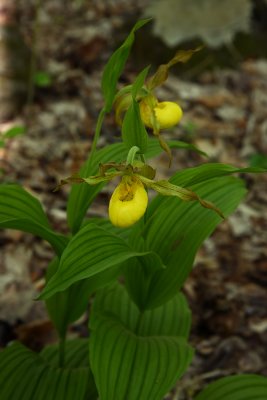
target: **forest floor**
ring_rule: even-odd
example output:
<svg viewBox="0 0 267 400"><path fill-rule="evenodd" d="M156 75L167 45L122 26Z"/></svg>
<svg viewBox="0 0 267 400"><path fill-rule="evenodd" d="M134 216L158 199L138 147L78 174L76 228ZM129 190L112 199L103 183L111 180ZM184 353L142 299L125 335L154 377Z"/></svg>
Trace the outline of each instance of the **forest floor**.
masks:
<svg viewBox="0 0 267 400"><path fill-rule="evenodd" d="M11 139L0 151L0 166L3 172L2 181L19 183L41 200L54 228L67 233L66 208L69 186L53 192L58 181L78 170L88 155L98 113L103 103L100 85L103 68L112 51L127 33L125 26L139 18L142 11L141 1L116 0L112 1L72 2L63 3L50 0L39 11L39 23L37 41L37 68L45 71L51 78L52 84L44 88L36 87L33 101L16 119L0 126L2 131L13 124L27 124L27 134ZM193 324L190 340L196 351L192 366L174 391L166 399L190 400L198 390L213 379L235 373L259 373L267 375L267 189L267 174L244 174L248 194L236 212L220 225L198 252L193 271L185 285L184 290L193 312ZM178 101L184 110L184 116L180 125L167 135L168 140L176 138L194 144L209 155L209 159L192 152L181 150L174 152L174 161L170 171L166 155L162 155L156 160L158 175L167 178L176 170L209 161L227 163L241 168L257 162L260 154L267 154L267 60L244 60L234 69L215 68L211 71L204 71L188 81L171 73L168 80L158 91L159 98ZM0 234L1 253L0 258L0 346L16 338L35 350L55 340L55 333L49 321L42 303L31 301L43 286L46 268L53 255L49 246L40 239L19 231L6 230ZM100 147L112 142L119 133L114 121L114 115L110 114L104 124ZM32 35L33 1L25 1L26 6L21 11L21 25L26 37ZM93 205L89 215L106 215L111 188L107 186ZM86 314L70 328L69 337L85 336L86 332ZM126 84L138 73L134 59L130 58L122 78Z"/></svg>

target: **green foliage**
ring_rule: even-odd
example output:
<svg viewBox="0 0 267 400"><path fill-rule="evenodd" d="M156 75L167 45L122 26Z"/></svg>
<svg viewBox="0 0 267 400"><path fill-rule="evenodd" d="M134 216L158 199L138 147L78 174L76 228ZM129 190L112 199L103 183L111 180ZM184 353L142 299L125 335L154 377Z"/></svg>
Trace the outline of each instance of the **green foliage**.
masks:
<svg viewBox="0 0 267 400"><path fill-rule="evenodd" d="M0 187L0 227L3 228L15 229L29 232L41 237L49 242L56 252L56 253L60 255L64 248L68 240L67 238L62 235L58 234L52 230L45 214L38 200L20 186L13 184L2 184Z"/></svg>
<svg viewBox="0 0 267 400"><path fill-rule="evenodd" d="M147 148L148 137L147 132L141 120L138 102L134 98L131 104L128 109L125 115L122 126L122 138L128 150L130 150L132 146L137 146L140 150L140 152L144 154L146 152Z"/></svg>
<svg viewBox="0 0 267 400"><path fill-rule="evenodd" d="M7 140L15 137L20 136L26 133L26 127L21 125L17 125L12 127L0 134L0 148L5 146Z"/></svg>
<svg viewBox="0 0 267 400"><path fill-rule="evenodd" d="M50 317L57 331L60 338L64 340L68 326L79 318L86 310L88 306L88 300L90 295L96 288L100 287L105 281L103 275L100 274L101 280L101 284L96 284L99 283L89 279L85 279L70 286L68 289L55 294L46 300L46 307ZM59 266L59 258L54 258L49 265L46 278L48 282L57 271ZM109 282L111 281L111 275L106 275Z"/></svg>
<svg viewBox="0 0 267 400"><path fill-rule="evenodd" d="M77 185L73 185L68 199L67 210L67 216L69 225L73 233L76 233L79 229L85 216L87 209L105 184L104 183L94 186L90 186L86 184ZM80 176L86 178L91 175L95 175L97 173L100 162L103 164L111 160L114 162L121 162L125 160L127 156L127 149L123 142L109 145L95 152L93 165L89 157L82 167L79 173ZM149 138L147 150L144 155L149 159L160 154L162 150L157 140ZM193 145L180 141L170 141L168 144L170 148L190 150L197 152L200 154L205 154Z"/></svg>
<svg viewBox="0 0 267 400"><path fill-rule="evenodd" d="M252 167L258 167L267 169L267 156L264 154L258 153L254 153L250 158L249 162Z"/></svg>
<svg viewBox="0 0 267 400"><path fill-rule="evenodd" d="M207 155L193 145L180 141L165 141L157 131L157 139L149 139L139 112L139 101L167 79L169 68L177 62L186 62L198 49L178 52L168 64L160 66L154 76L147 80L149 67L142 70L133 83L116 93L117 83L128 57L137 30L150 20L142 20L137 23L119 49L114 52L104 69L102 87L105 104L99 115L91 153L77 176L66 178L59 184L73 183L67 206L67 218L72 235L65 236L52 229L39 201L19 185L3 183L0 187L0 227L25 231L47 240L55 250L55 256L48 266L45 287L39 298L45 301L47 310L59 336L59 344L47 347L38 355L16 342L0 353L0 400L88 400L161 400L188 368L193 356L193 351L188 341L191 323L191 313L186 300L180 291L191 270L196 252L221 221L220 215L228 216L236 209L246 192L243 181L231 174L266 172L266 157L262 155L252 159L248 168L237 168L229 165L208 163L177 172L167 181L154 181L155 170L145 161L160 154L163 146L171 159L170 149L184 149ZM111 176L136 178L148 187L155 188L161 193L151 201L144 216L133 226L121 229L113 226L106 218L85 219L87 210ZM265 400L267 396L267 378L252 375L222 378L204 389L194 400ZM117 121L123 112L122 129L122 142L96 150L104 116L117 103ZM66 341L68 327L86 311L91 295L94 295L89 324L90 340ZM34 77L39 86L51 85L50 77L42 73ZM131 185L127 183L121 201L135 200ZM3 134L5 139L24 133L23 127L15 127Z"/></svg>
<svg viewBox="0 0 267 400"><path fill-rule="evenodd" d="M88 224L77 233L70 241L62 255L60 262L59 268L55 275L51 278L40 296L40 299L48 298L56 292L64 290L74 283L80 280L92 277L113 267L117 268L117 265L130 258L147 254L143 252L138 252L131 249L124 240L94 224Z"/></svg>
<svg viewBox="0 0 267 400"><path fill-rule="evenodd" d="M19 343L15 343L0 354L0 386L1 400L8 400L12 399L17 400L42 400L46 399L69 400L84 400L88 399L88 393L92 394L92 400L97 398L91 373L86 359L88 356L84 342L80 341L74 345L66 346L66 359L69 365L66 364L66 368L58 368L56 360L55 348L46 349L43 354L39 355L29 350Z"/></svg>
<svg viewBox="0 0 267 400"><path fill-rule="evenodd" d="M39 71L35 73L34 78L34 82L36 86L41 87L43 88L48 87L52 85L52 79L50 75L46 72L42 71Z"/></svg>
<svg viewBox="0 0 267 400"><path fill-rule="evenodd" d="M267 397L267 378L262 376L249 374L243 374L245 375L231 376L222 378L215 382L209 385L194 399L196 400L265 400Z"/></svg>
<svg viewBox="0 0 267 400"><path fill-rule="evenodd" d="M157 252L166 268L155 272L147 279L147 271L144 266L134 260L129 260L126 270L126 280L128 289L133 299L140 308L151 308L161 304L173 296L182 285L190 272L196 252L203 242L212 232L221 220L215 213L201 207L195 203L185 203L175 198L164 198L157 196L148 209L144 224L135 233L138 238L143 237L145 249ZM220 207L226 216L233 212L246 192L243 182L235 178L222 178L204 181L193 187L195 191ZM198 168L186 171L182 175L187 175L187 182L193 179L197 180ZM179 174L171 180L180 185ZM163 241L163 237L168 239Z"/></svg>
<svg viewBox="0 0 267 400"><path fill-rule="evenodd" d="M130 300L122 286L117 285L98 292L94 305L91 321L92 335L90 343L90 359L94 376L102 400L122 400L147 399L160 400L168 390L186 370L192 358L193 353L191 348L186 342L185 337L188 333L188 326L190 322L190 314L186 304L177 297L171 302L151 312L140 314L138 310ZM180 315L181 320L173 320L173 315Z"/></svg>
<svg viewBox="0 0 267 400"><path fill-rule="evenodd" d="M129 55L130 50L135 38L135 32L151 20L149 19L145 19L137 22L131 31L129 35L120 47L112 55L106 65L103 72L102 81L102 90L105 101L105 108L106 112L110 111L113 103L116 92L116 88L118 80L123 70L125 64Z"/></svg>

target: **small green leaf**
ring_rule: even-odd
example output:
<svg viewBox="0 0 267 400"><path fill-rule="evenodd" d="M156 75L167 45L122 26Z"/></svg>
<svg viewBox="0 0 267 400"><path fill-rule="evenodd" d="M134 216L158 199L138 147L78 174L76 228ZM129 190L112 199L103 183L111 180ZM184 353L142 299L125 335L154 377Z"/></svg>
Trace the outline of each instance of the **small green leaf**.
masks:
<svg viewBox="0 0 267 400"><path fill-rule="evenodd" d="M218 380L212 383L205 388L200 394L196 396L195 400L267 400L267 378L263 376L250 374L243 374L245 375L240 375L225 377Z"/></svg>
<svg viewBox="0 0 267 400"><path fill-rule="evenodd" d="M137 22L132 29L130 33L126 39L123 43L112 55L106 65L104 69L101 85L105 101L105 107L106 113L110 111L112 106L116 91L117 82L123 70L125 64L129 55L130 50L135 38L135 32L152 19L144 19Z"/></svg>
<svg viewBox="0 0 267 400"><path fill-rule="evenodd" d="M44 357L35 353L18 343L14 343L0 353L0 396L1 400L40 400L49 399L53 400L58 399L71 400L75 399L80 400L84 400L88 399L87 393L95 393L93 387L88 385L93 385L92 378L89 368L83 366L79 368L69 369L60 369L54 366L52 362L46 361L47 355ZM76 350L80 351L76 345ZM96 399L96 396L91 398ZM83 353L83 360L85 355Z"/></svg>
<svg viewBox="0 0 267 400"><path fill-rule="evenodd" d="M176 301L167 304L153 311L140 314L135 305L131 302L124 289L118 284L98 292L96 298L90 323L91 332L90 347L90 358L91 366L99 392L100 398L104 400L145 400L149 399L160 400L182 375L186 370L192 358L193 353L192 349L183 337L177 337L180 331L178 308Z"/></svg>
<svg viewBox="0 0 267 400"><path fill-rule="evenodd" d="M26 127L24 126L14 126L3 133L3 138L12 138L20 135L25 134L26 130Z"/></svg>
<svg viewBox="0 0 267 400"><path fill-rule="evenodd" d="M137 101L133 99L131 104L125 114L122 125L122 138L124 142L128 149L130 149L134 146L137 146L142 154L146 153L148 141L148 135L140 116L139 105Z"/></svg>
<svg viewBox="0 0 267 400"><path fill-rule="evenodd" d="M39 86L40 87L48 87L52 85L52 79L50 75L46 72L42 71L39 71L35 73L34 77L34 81L35 85Z"/></svg>
<svg viewBox="0 0 267 400"><path fill-rule="evenodd" d="M140 72L132 85L132 95L135 100L137 96L139 91L141 90L145 82L145 80L149 71L150 67L151 66L149 66L145 68Z"/></svg>

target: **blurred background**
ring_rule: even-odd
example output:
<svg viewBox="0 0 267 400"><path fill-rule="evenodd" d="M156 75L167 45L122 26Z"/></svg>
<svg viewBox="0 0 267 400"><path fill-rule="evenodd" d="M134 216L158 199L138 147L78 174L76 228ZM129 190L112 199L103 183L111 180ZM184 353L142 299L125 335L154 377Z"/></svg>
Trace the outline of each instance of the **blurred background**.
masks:
<svg viewBox="0 0 267 400"><path fill-rule="evenodd" d="M182 150L174 152L174 163L169 171L167 158L164 154L154 162L158 170L158 177L169 178L174 171L206 162L221 162L243 167L251 165L267 167L267 0L45 0L0 0L0 178L2 182L18 182L41 200L53 226L61 232L67 232L66 205L69 187L65 187L59 192L52 192L58 181L78 170L88 155L98 114L103 104L100 85L103 68L109 57L125 38L138 18L152 17L152 21L138 32L130 57L119 84L129 84L139 71L150 63L152 73L160 64L168 62L178 49L192 49L199 45L205 45L187 64L174 66L166 83L156 91L160 100L178 101L184 111L184 116L179 126L163 134L168 139L184 140L197 146L208 154L208 158ZM198 253L193 271L185 286L184 291L193 310L193 325L191 341L196 350L195 361L181 383L166 399L190 400L204 384L216 378L238 372L259 373L267 375L267 290L267 174L243 176L248 188L248 195L235 214L223 222ZM55 333L47 317L42 303L31 301L43 284L47 264L53 257L50 247L40 239L21 232L7 230L0 233L0 346L4 347L10 340L18 339L37 351L55 339ZM111 112L104 123L100 146L117 141L120 133ZM107 215L107 205L111 190L108 185L90 209L90 215ZM70 330L70 337L85 336L87 332L85 314Z"/></svg>

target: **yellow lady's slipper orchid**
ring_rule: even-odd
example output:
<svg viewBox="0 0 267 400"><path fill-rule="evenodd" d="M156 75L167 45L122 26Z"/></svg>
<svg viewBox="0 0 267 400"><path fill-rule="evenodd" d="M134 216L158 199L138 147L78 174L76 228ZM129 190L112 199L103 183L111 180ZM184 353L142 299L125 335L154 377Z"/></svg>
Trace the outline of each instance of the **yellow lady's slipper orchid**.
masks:
<svg viewBox="0 0 267 400"><path fill-rule="evenodd" d="M113 225L120 227L127 227L132 225L140 219L144 214L146 210L148 202L148 196L146 191L141 181L135 176L124 176L120 184L116 188L113 193L109 203L109 217Z"/></svg>
<svg viewBox="0 0 267 400"><path fill-rule="evenodd" d="M174 126L181 120L183 113L182 109L177 103L168 101L158 102L153 108L155 115L156 119L160 129L166 129L170 128ZM146 126L153 129L153 112L150 105L144 100L140 102L140 114L142 120Z"/></svg>

